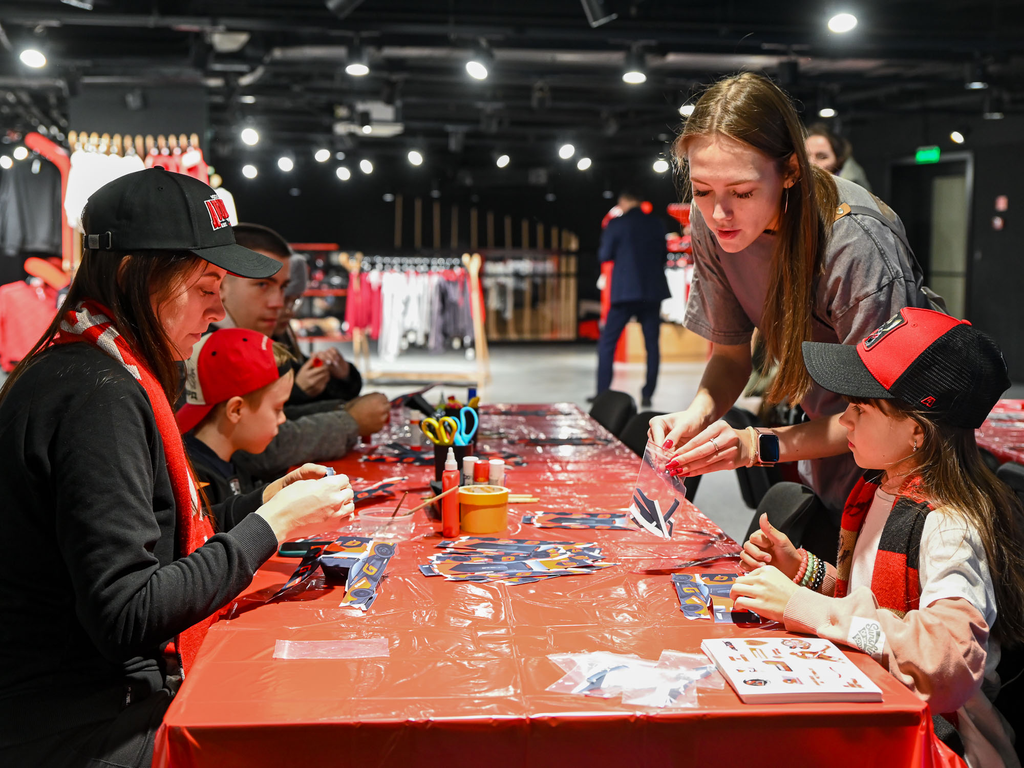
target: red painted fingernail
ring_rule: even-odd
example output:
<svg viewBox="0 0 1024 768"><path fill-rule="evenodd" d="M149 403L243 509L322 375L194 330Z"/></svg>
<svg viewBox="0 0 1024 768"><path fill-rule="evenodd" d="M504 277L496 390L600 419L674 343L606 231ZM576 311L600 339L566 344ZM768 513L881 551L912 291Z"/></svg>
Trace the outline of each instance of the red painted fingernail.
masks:
<svg viewBox="0 0 1024 768"><path fill-rule="evenodd" d="M678 462L674 459L669 461L666 464L666 468L670 468L668 469L674 468L678 466Z"/></svg>
<svg viewBox="0 0 1024 768"><path fill-rule="evenodd" d="M662 447L665 449L669 449L673 447L673 441L671 440L666 440Z"/></svg>

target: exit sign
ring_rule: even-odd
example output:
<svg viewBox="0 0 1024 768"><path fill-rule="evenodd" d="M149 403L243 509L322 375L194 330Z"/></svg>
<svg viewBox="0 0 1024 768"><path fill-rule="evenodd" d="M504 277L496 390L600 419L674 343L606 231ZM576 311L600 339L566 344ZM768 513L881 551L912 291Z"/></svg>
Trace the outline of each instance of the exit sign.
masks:
<svg viewBox="0 0 1024 768"><path fill-rule="evenodd" d="M916 149L915 162L919 164L936 163L940 161L941 152L939 146L927 146Z"/></svg>

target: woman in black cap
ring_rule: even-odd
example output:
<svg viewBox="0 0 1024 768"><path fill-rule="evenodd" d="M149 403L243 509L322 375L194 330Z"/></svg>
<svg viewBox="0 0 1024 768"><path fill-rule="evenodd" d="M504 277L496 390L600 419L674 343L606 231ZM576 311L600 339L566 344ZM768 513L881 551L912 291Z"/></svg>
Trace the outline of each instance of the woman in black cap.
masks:
<svg viewBox="0 0 1024 768"><path fill-rule="evenodd" d="M227 271L247 277L270 276L279 263L236 245L221 201L205 183L155 168L123 177L99 189L89 200L83 218L86 249L62 312L0 390L0 494L5 500L0 515L7 550L0 562L0 764L25 766L150 765L154 733L182 676L186 676L205 634L220 609L240 593L292 528L303 523L321 522L351 512L352 491L345 476L325 477L326 469L309 464L269 487L209 511L200 500L171 409L178 387L178 361L186 359L210 322L224 317L218 289ZM214 536L211 511L223 532Z"/></svg>

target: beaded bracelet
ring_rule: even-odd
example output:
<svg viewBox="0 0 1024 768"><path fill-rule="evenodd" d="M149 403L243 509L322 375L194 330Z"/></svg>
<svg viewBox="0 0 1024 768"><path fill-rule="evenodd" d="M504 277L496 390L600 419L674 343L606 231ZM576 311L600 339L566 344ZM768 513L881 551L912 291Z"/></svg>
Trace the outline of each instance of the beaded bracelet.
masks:
<svg viewBox="0 0 1024 768"><path fill-rule="evenodd" d="M811 586L812 591L817 592L821 589L827 570L825 560L818 560L817 567Z"/></svg>
<svg viewBox="0 0 1024 768"><path fill-rule="evenodd" d="M808 552L808 568L799 585L803 587L809 587L810 584L816 571L819 560L813 553Z"/></svg>
<svg viewBox="0 0 1024 768"><path fill-rule="evenodd" d="M801 564L797 574L792 578L793 582L799 585L806 572L808 564L808 552L802 548L799 551L801 558Z"/></svg>

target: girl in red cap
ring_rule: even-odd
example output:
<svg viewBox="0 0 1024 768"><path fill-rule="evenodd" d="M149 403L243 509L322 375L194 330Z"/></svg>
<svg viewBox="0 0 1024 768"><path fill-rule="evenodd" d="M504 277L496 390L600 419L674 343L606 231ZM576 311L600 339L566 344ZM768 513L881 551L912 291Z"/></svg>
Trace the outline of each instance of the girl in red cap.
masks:
<svg viewBox="0 0 1024 768"><path fill-rule="evenodd" d="M849 495L843 513L836 568L795 545L762 514L759 528L745 543L741 562L749 574L738 578L732 592L738 606L784 624L788 630L813 634L866 651L931 705L937 735L975 766L1019 766L1002 719L991 703L998 695L1000 648L1019 644L1024 637L1024 542L1021 507L1016 496L988 470L977 448L974 432L1010 383L1001 354L993 341L964 322L930 310L906 308L856 346L803 343L803 357L810 375L823 387L846 397L849 405L840 420L857 465L868 470Z"/></svg>
<svg viewBox="0 0 1024 768"><path fill-rule="evenodd" d="M296 525L329 520L352 511L352 491L345 476L325 477L326 469L307 464L268 491L239 496L212 510L222 532L214 534L208 509L201 503L170 405L179 389L178 368L211 322L224 317L218 290L227 271L252 278L274 273L277 262L237 246L208 186L190 177L154 169L127 175L99 189L90 199L84 215L86 251L60 314L0 390L0 523L8 546L0 563L0 764L10 766L150 765L154 734L178 685L186 678L207 629Z"/></svg>

